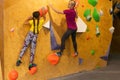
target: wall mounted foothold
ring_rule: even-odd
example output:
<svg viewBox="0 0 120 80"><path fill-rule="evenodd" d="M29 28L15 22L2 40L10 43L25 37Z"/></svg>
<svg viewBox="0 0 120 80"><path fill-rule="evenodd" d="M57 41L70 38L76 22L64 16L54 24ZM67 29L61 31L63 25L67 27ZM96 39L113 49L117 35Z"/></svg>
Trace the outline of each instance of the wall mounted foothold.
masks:
<svg viewBox="0 0 120 80"><path fill-rule="evenodd" d="M95 50L91 50L91 55L95 55Z"/></svg>
<svg viewBox="0 0 120 80"><path fill-rule="evenodd" d="M96 29L96 36L99 37L100 35L99 26L97 24Z"/></svg>
<svg viewBox="0 0 120 80"><path fill-rule="evenodd" d="M86 9L84 12L84 17L85 17L87 21L91 21L92 17L91 16L91 10L90 9Z"/></svg>
<svg viewBox="0 0 120 80"><path fill-rule="evenodd" d="M94 7L97 5L98 1L99 0L88 0L88 3L92 5Z"/></svg>
<svg viewBox="0 0 120 80"><path fill-rule="evenodd" d="M96 8L94 8L93 15L93 19L97 22L101 21L100 20L100 15Z"/></svg>

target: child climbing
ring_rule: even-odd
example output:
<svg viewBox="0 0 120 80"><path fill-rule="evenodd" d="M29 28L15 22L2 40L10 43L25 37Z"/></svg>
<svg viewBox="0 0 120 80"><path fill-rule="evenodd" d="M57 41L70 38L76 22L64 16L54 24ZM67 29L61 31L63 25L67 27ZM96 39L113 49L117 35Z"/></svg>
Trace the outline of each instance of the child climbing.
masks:
<svg viewBox="0 0 120 80"><path fill-rule="evenodd" d="M30 30L27 35L24 42L23 48L22 48L18 59L16 63L16 66L21 66L19 65L23 62L21 60L29 44L31 44L30 55L30 61L29 66L29 70L33 67L38 66L34 63L33 63L35 52L36 45L37 41L38 34L40 31L45 20L45 16L41 17L40 18L40 14L39 11L36 11L32 13L32 17L28 18L25 22L24 24L30 24L31 27Z"/></svg>
<svg viewBox="0 0 120 80"><path fill-rule="evenodd" d="M60 52L55 53L58 54L56 55L60 57L62 55L63 51L65 48L65 44L66 38L67 40L70 35L71 35L72 40L74 48L74 52L75 51L73 56L77 56L78 54L77 48L76 35L77 27L76 23L75 18L77 18L77 14L74 8L76 6L76 2L72 0L70 0L68 4L68 8L70 8L63 11L59 11L54 8L53 7L51 4L49 5L52 9L54 11L59 14L65 14L66 18L67 26L67 30L63 35L61 41L61 45Z"/></svg>

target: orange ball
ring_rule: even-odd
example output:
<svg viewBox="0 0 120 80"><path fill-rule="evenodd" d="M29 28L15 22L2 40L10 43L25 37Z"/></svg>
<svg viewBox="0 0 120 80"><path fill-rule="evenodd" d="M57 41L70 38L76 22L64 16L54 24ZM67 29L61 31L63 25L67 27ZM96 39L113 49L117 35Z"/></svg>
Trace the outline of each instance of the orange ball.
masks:
<svg viewBox="0 0 120 80"><path fill-rule="evenodd" d="M46 14L48 11L47 7L43 7L39 9L39 12L41 17L45 15L46 15Z"/></svg>
<svg viewBox="0 0 120 80"><path fill-rule="evenodd" d="M48 61L49 62L53 65L56 65L59 61L59 57L54 53L52 54L51 54L47 57Z"/></svg>
<svg viewBox="0 0 120 80"><path fill-rule="evenodd" d="M16 70L12 70L11 73L10 71L8 76L10 80L16 80L18 77L18 72Z"/></svg>
<svg viewBox="0 0 120 80"><path fill-rule="evenodd" d="M32 67L29 71L30 74L32 75L36 73L37 71L37 67Z"/></svg>

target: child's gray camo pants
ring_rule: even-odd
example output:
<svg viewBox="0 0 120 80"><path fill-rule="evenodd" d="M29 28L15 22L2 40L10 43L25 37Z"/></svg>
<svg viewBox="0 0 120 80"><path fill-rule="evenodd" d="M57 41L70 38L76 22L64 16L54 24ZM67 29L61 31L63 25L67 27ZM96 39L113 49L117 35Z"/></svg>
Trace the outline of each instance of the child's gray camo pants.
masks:
<svg viewBox="0 0 120 80"><path fill-rule="evenodd" d="M20 53L20 57L21 59L24 54L29 44L30 44L30 63L32 63L34 59L35 50L36 46L37 38L37 34L32 33L34 32L29 32L26 37L24 43L23 48L22 48Z"/></svg>

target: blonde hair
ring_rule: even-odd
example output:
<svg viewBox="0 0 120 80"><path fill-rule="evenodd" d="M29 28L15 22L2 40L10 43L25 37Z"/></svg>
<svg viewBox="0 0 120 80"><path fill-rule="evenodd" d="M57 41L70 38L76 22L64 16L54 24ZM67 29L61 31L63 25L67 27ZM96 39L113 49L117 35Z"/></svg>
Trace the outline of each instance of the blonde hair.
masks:
<svg viewBox="0 0 120 80"><path fill-rule="evenodd" d="M71 2L72 6L74 6L75 8L76 4L75 0L71 0L68 2Z"/></svg>

